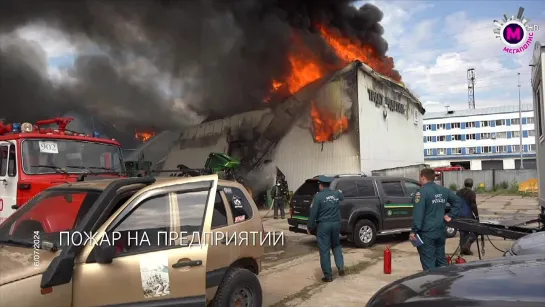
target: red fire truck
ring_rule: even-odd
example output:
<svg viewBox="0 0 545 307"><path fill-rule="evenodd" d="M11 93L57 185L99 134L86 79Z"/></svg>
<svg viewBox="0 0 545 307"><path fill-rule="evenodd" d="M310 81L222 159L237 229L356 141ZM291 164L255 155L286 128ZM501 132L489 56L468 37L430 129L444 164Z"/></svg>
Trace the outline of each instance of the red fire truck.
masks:
<svg viewBox="0 0 545 307"><path fill-rule="evenodd" d="M88 176L120 176L125 172L121 148L120 144L113 139L101 138L99 134L88 135L69 130L66 127L74 118L55 118L39 121L34 124L28 123L15 123L7 124L0 122L0 223L35 195L45 189L54 185L81 180Z"/></svg>

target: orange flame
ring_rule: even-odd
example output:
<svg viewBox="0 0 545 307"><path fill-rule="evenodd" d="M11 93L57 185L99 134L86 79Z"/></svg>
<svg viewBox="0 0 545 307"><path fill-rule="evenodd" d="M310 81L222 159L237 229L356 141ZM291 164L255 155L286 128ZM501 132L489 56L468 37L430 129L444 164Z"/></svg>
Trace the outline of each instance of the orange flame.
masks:
<svg viewBox="0 0 545 307"><path fill-rule="evenodd" d="M315 101L311 101L311 112L312 124L314 132L314 138L316 142L326 142L332 140L342 133L347 131L349 126L348 119L347 117L343 116L339 118L323 109L319 109Z"/></svg>
<svg viewBox="0 0 545 307"><path fill-rule="evenodd" d="M370 66L373 70L398 82L401 82L401 77L394 69L394 63L392 57L383 56L379 56L375 50L369 45L354 43L349 39L341 36L340 34L329 30L320 24L319 29L323 37L331 48L333 48L338 57L346 64L354 60L358 60Z"/></svg>
<svg viewBox="0 0 545 307"><path fill-rule="evenodd" d="M148 141L148 140L154 136L155 136L155 133L153 132L136 132L135 137L139 140L144 143Z"/></svg>
<svg viewBox="0 0 545 307"><path fill-rule="evenodd" d="M370 66L373 70L398 82L401 82L401 77L394 69L394 63L392 57L380 56L377 53L370 45L354 42L338 33L331 30L322 25L318 25L317 27L326 43L330 46L340 60L340 64L336 66L328 65L320 61L310 48L307 47L297 35L294 35L294 43L297 51L289 56L289 60L291 67L291 73L280 80L273 80L271 86L271 95L265 98L266 103L270 101L274 93L279 91L280 88L286 88L289 93L293 94L297 92L305 86L317 80L322 78L329 73L342 68L354 60L358 60ZM325 110L320 110L316 103L312 101L311 112L311 117L313 122L314 138L316 142L324 142L332 140L342 133L348 130L349 124L349 119L343 116L338 117Z"/></svg>

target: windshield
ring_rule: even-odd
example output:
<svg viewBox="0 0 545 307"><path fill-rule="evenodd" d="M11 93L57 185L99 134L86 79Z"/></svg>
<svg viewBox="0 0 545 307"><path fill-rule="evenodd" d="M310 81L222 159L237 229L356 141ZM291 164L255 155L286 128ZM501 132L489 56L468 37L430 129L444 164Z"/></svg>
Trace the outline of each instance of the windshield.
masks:
<svg viewBox="0 0 545 307"><path fill-rule="evenodd" d="M27 174L44 174L64 172L72 173L93 172L97 173L104 172L124 172L124 165L120 148L116 146L100 143L70 140L61 140L57 139L53 140L44 139L42 140L23 140L22 145L23 171Z"/></svg>
<svg viewBox="0 0 545 307"><path fill-rule="evenodd" d="M6 243L10 241L25 242L33 242L34 235L37 230L40 233L39 238L52 243L60 247L60 233L64 231L71 231L89 210L100 194L99 191L80 190L72 189L64 190L46 190L39 194L30 201L1 224L0 229L0 242Z"/></svg>

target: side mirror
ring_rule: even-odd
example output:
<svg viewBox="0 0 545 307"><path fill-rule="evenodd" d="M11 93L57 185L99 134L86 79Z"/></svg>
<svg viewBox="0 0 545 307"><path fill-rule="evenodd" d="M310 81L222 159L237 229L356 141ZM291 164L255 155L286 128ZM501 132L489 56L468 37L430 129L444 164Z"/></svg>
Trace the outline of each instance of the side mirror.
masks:
<svg viewBox="0 0 545 307"><path fill-rule="evenodd" d="M16 210L20 208L20 206L16 204L14 205L13 206L12 204L11 209Z"/></svg>
<svg viewBox="0 0 545 307"><path fill-rule="evenodd" d="M116 249L115 246L109 244L105 244L103 245L97 245L94 249L93 251L96 262L102 264L111 264L116 253Z"/></svg>
<svg viewBox="0 0 545 307"><path fill-rule="evenodd" d="M74 261L75 257L70 255L64 256L61 255L54 258L42 276L41 283L41 287L42 289L56 286L66 284L70 282L72 278L74 266Z"/></svg>

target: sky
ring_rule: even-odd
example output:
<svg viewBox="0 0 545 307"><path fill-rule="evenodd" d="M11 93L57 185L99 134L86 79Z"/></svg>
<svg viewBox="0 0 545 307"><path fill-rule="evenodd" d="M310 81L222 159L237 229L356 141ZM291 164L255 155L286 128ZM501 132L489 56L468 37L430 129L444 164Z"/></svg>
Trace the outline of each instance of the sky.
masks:
<svg viewBox="0 0 545 307"><path fill-rule="evenodd" d="M533 103L530 82L532 46L523 53L515 55L502 52L504 46L493 32L495 19L501 20L503 15L516 15L520 6L525 8L525 17L530 20L530 24L540 25L541 29L534 33L535 39L545 43L545 2L539 1L358 1L353 5L360 6L364 3L371 3L382 9L384 16L381 23L385 30L384 38L389 42L388 55L394 58L396 68L400 71L404 82L421 101L428 112L443 111L447 108L451 109L468 109L468 91L467 68L474 68L476 77L475 88L475 108L505 105L518 105L518 73L520 73L521 97L522 104ZM19 35L24 38L36 41L45 49L48 59L51 78L61 78L61 68L72 66L77 48L70 44L61 33L50 29L27 27L19 30Z"/></svg>
<svg viewBox="0 0 545 307"><path fill-rule="evenodd" d="M518 73L520 73L521 95L521 103L532 103L532 95L530 79L531 69L530 65L533 47L518 55L509 54L502 51L504 45L493 33L494 26L493 19L501 20L504 13L509 17L517 14L519 7L525 7L524 16L530 20L529 24L537 24L543 27L533 34L545 45L545 1L361 1L356 4L373 3L384 12L382 24L385 30L384 36L389 44L388 55L394 58L396 67L401 73L404 82L419 98L428 112L441 111L468 108L468 91L467 68L475 68L475 108L505 105L518 105Z"/></svg>

